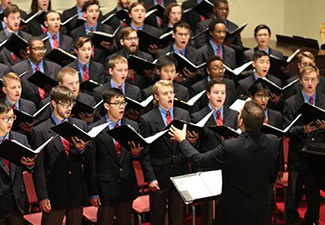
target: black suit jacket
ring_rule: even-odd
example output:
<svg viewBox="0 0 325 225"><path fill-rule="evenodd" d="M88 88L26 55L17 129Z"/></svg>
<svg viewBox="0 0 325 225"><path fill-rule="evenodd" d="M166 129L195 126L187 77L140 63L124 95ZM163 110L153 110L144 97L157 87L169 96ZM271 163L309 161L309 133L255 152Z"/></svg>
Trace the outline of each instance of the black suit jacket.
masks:
<svg viewBox="0 0 325 225"><path fill-rule="evenodd" d="M151 182L149 181L157 180L160 187L172 187L172 182L170 181L170 177L185 174L189 172L189 168L186 159L180 154L179 149L179 144L175 142L171 142L168 137L163 136L155 141L148 147L144 150L144 154L142 162L142 167L146 181ZM139 126L140 126L141 134L145 137L147 137L155 134L162 130L165 126L159 110L160 109L156 108L147 113L140 117ZM190 119L188 112L182 109L174 107L174 119L180 119L185 121L189 121Z"/></svg>
<svg viewBox="0 0 325 225"><path fill-rule="evenodd" d="M22 97L26 99L30 100L34 102L36 106L39 106L41 99L38 91L37 86L28 81L27 78L31 76L33 72L32 68L28 60L25 60L11 67L12 71L16 73L16 74L20 74L26 71L28 71L26 75L22 77L21 81L22 85ZM44 69L44 73L48 76L55 80L57 80L57 74L61 68L58 64L45 60L43 60Z"/></svg>
<svg viewBox="0 0 325 225"><path fill-rule="evenodd" d="M223 55L222 57L223 63L232 69L235 69L236 67L236 55L235 50L225 45L222 45L223 49ZM200 59L199 62L203 62L202 63L207 61L209 57L214 56L214 52L212 47L210 43L209 42L203 46L198 50Z"/></svg>
<svg viewBox="0 0 325 225"><path fill-rule="evenodd" d="M305 135L303 127L305 125L299 120L288 130L287 136L290 137L289 145L288 166L288 171L299 171L308 169L307 164L306 155L300 152L299 151L305 146L309 144L314 141L317 142L325 142L325 133L322 131L315 131ZM296 118L293 117L295 113L304 102L304 100L301 92L291 97L285 101L284 105L283 116L283 124L285 128L291 121ZM316 106L317 106L323 109L325 108L325 95L321 93L316 93Z"/></svg>
<svg viewBox="0 0 325 225"><path fill-rule="evenodd" d="M146 23L147 23L152 26L158 27L158 22L157 24L156 16L152 15L150 16L146 19ZM145 5L146 9L147 9L153 6L154 4L154 0L139 0L139 2L143 2ZM164 5L162 6L166 7L169 4L177 1L173 0L164 0Z"/></svg>
<svg viewBox="0 0 325 225"><path fill-rule="evenodd" d="M96 81L102 84L106 82L107 81L104 69L102 64L99 63L92 60L90 60L89 65L89 79ZM66 67L70 67L80 72L79 70L78 61L79 60L76 60L74 61L66 66ZM78 74L80 74L79 78L80 82L82 82L81 73Z"/></svg>
<svg viewBox="0 0 325 225"><path fill-rule="evenodd" d="M222 139L219 135L208 128L209 126L216 125L216 122L213 115L211 115L211 116L203 128L199 135L199 138L198 143L196 146L201 153L203 153L211 150L215 148L224 141ZM236 129L238 128L237 122L238 118L238 112L235 111L230 109L229 108L224 106L223 110L223 122L224 126L230 127ZM196 123L198 122L206 116L211 111L207 104L206 104L204 108L203 108L199 111L191 115L192 121L192 122Z"/></svg>
<svg viewBox="0 0 325 225"><path fill-rule="evenodd" d="M37 111L35 104L31 101L26 99L21 98L19 101L19 110L23 112L25 112L32 115L33 114ZM19 127L19 123L18 125L16 120L13 125L13 126L12 130L15 131L23 132Z"/></svg>
<svg viewBox="0 0 325 225"><path fill-rule="evenodd" d="M196 48L200 48L210 41L210 36L207 31L206 33L200 36L195 39ZM241 52L243 51L243 47L240 34L234 38L231 42L231 47L237 51L235 52ZM197 34L201 32L207 28L211 22L212 21L216 19L214 17L213 19L209 18L211 19L207 19L204 21L197 23L197 25L195 34ZM227 30L232 31L233 31L238 28L238 25L228 20L227 20L226 24L227 26Z"/></svg>
<svg viewBox="0 0 325 225"><path fill-rule="evenodd" d="M227 140L221 145L206 153L200 154L185 140L180 143L180 148L186 158L190 159L192 165L196 167L222 169L223 185L217 212L218 223L223 224L247 224L266 225L270 224L269 201L269 186L274 178L274 173L275 169L277 148L279 144L278 138L274 135L266 135L258 131L250 131L242 133L238 138Z"/></svg>
<svg viewBox="0 0 325 225"><path fill-rule="evenodd" d="M66 35L62 33L60 33L59 43L59 47L64 50L70 53L73 51L74 42L72 38L71 37ZM46 40L45 46L48 54L52 49L53 49L49 40L47 42ZM46 35L48 34L43 34L39 36L42 39L48 36Z"/></svg>
<svg viewBox="0 0 325 225"><path fill-rule="evenodd" d="M252 74L247 77L239 81L238 80L237 92L237 96L244 95L249 96L249 88L253 85L255 81L254 74ZM267 74L266 77L268 79L274 83L281 87L281 80L274 76L269 74Z"/></svg>
<svg viewBox="0 0 325 225"><path fill-rule="evenodd" d="M14 64L11 53L7 48L3 48L0 52L0 63L2 63L8 66L13 66ZM18 35L25 39L27 41L32 37L31 35L27 33L22 31L18 31ZM4 31L1 31L0 34L0 42L2 43L7 37ZM22 60L18 55L17 58L17 63L21 62Z"/></svg>
<svg viewBox="0 0 325 225"><path fill-rule="evenodd" d="M104 61L107 55L114 53L117 50L116 43L113 42L112 47L110 50L103 49L99 48L95 48L95 50L93 60L98 61L96 62L104 63ZM84 26L81 26L71 31L71 37L73 38L74 42L80 37L83 36L87 36L86 31ZM98 23L97 27L97 31L101 31L102 32L112 34L114 31L111 27L105 24L102 24Z"/></svg>
<svg viewBox="0 0 325 225"><path fill-rule="evenodd" d="M113 16L110 20L108 25L113 28L113 30L117 29L121 24L122 23L117 17ZM103 19L101 20L105 20L108 17L117 12L117 11L118 10L116 6L113 10L104 15L103 14Z"/></svg>
<svg viewBox="0 0 325 225"><path fill-rule="evenodd" d="M189 95L188 88L176 82L173 82L174 89L175 95L175 97L181 100L186 101L189 99ZM143 90L142 89L142 93L143 99L147 99L146 98L153 94L153 85Z"/></svg>
<svg viewBox="0 0 325 225"><path fill-rule="evenodd" d="M23 214L25 211L26 202L27 198L24 184L23 179L23 168L12 163L10 163L10 177L3 162L2 158L0 158L0 193L1 191L0 200L0 218L2 219L10 215L15 207L14 205L15 203L20 213ZM29 147L28 141L25 135L24 135L11 131L9 133L9 139L18 141L20 143L28 147Z"/></svg>
<svg viewBox="0 0 325 225"><path fill-rule="evenodd" d="M66 154L60 137L57 137L41 152L35 162L34 174L33 175L36 192L39 200L50 198L52 209L60 209L78 207L83 206L88 197L85 176L83 171L88 169L89 164L91 160L90 153L86 150L81 153L70 142L70 153L68 159ZM55 125L55 124L51 117L49 119L40 124L33 129L33 133L31 143L34 149L39 146L56 133L49 129ZM87 126L85 122L77 119L69 119L69 122L75 124L86 132Z"/></svg>
<svg viewBox="0 0 325 225"><path fill-rule="evenodd" d="M6 74L10 72L10 67L8 65L2 64L0 62L0 78L1 78ZM1 51L0 54L1 56Z"/></svg>
<svg viewBox="0 0 325 225"><path fill-rule="evenodd" d="M122 201L132 201L139 195L137 181L132 162L136 157L132 155L130 151L127 150L121 145L121 154L118 158L113 138L106 132L110 129L106 127L87 147L87 151L91 151L93 156L92 159L92 167L91 171L88 182L91 187L90 190L90 196L99 195L102 205L107 206L115 205ZM121 122L121 126L126 124L130 125L139 132L138 124L134 121L123 118ZM89 129L100 124L106 123L106 118L102 117L100 120L90 126Z"/></svg>
<svg viewBox="0 0 325 225"><path fill-rule="evenodd" d="M234 81L227 78L222 79L226 85L226 97L224 105L229 106L234 102L236 93L235 85ZM189 88L190 97L192 97L204 90L206 90L208 86L208 80L207 78L201 80L194 84ZM208 98L206 94L204 94L194 105L192 108L192 112L194 112L198 111L204 107L208 104Z"/></svg>
<svg viewBox="0 0 325 225"><path fill-rule="evenodd" d="M37 20L34 20L30 22L28 26L27 32L33 36L39 36L45 33L43 31L41 25Z"/></svg>

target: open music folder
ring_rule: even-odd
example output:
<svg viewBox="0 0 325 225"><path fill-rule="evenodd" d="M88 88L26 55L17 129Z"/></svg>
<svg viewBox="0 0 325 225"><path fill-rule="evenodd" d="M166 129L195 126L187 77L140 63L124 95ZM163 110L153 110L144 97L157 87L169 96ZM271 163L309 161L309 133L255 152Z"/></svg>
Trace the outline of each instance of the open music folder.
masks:
<svg viewBox="0 0 325 225"><path fill-rule="evenodd" d="M181 196L185 204L189 204L205 199L211 198L220 195L222 192L222 174L221 170L214 170L212 171L200 172L173 177L170 178L172 182Z"/></svg>

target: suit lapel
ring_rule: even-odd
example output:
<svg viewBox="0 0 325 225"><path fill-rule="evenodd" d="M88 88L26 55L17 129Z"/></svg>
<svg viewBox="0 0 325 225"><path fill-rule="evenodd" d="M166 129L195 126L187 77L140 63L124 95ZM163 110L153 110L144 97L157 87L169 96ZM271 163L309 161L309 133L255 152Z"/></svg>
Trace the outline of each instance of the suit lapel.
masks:
<svg viewBox="0 0 325 225"><path fill-rule="evenodd" d="M112 157L114 161L115 161L117 165L120 165L120 159L118 158L114 142L112 137L107 133L109 130L109 128L106 128L104 131L104 135L107 136L111 137L109 138L101 138L101 142L102 140L104 147L105 145L105 148Z"/></svg>
<svg viewBox="0 0 325 225"><path fill-rule="evenodd" d="M157 132L161 131L165 126L165 124L158 108L155 108L155 114L153 120L154 118L155 125ZM171 151L172 149L172 147L170 142L169 137L167 137L163 136L162 138L166 144L169 148ZM175 115L175 110L174 113L174 119L176 118ZM156 118L158 119L155 119Z"/></svg>

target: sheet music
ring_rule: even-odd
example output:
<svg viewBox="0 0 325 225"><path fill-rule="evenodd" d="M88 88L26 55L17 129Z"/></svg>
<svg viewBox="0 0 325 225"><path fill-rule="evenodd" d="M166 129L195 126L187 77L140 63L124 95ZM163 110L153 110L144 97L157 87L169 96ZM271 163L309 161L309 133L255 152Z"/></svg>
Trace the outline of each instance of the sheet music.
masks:
<svg viewBox="0 0 325 225"><path fill-rule="evenodd" d="M87 134L92 138L96 137L98 134L110 124L110 122L109 122L102 124L98 126L92 128Z"/></svg>
<svg viewBox="0 0 325 225"><path fill-rule="evenodd" d="M166 130L164 130L157 133L153 135L146 138L144 138L145 142L149 144L150 144L163 135L170 130L168 129Z"/></svg>
<svg viewBox="0 0 325 225"><path fill-rule="evenodd" d="M235 111L240 112L244 106L247 101L251 101L251 98L247 98L246 100L238 99L232 104L229 108Z"/></svg>
<svg viewBox="0 0 325 225"><path fill-rule="evenodd" d="M212 171L209 171L201 173L200 175L202 179L208 188L212 196L213 195L220 195L222 191L222 174L221 170L216 170Z"/></svg>

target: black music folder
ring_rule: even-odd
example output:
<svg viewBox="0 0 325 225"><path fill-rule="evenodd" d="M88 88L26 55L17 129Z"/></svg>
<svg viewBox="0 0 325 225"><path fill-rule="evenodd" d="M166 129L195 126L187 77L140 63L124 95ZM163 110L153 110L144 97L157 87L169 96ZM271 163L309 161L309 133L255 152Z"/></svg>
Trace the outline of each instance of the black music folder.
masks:
<svg viewBox="0 0 325 225"><path fill-rule="evenodd" d="M191 107L205 94L206 90L203 90L197 94L187 101L184 101L177 98L174 98L174 106L188 110Z"/></svg>
<svg viewBox="0 0 325 225"><path fill-rule="evenodd" d="M54 87L58 85L59 84L57 81L46 75L40 71L36 71L33 75L26 79L28 80L28 81L41 88L48 92Z"/></svg>
<svg viewBox="0 0 325 225"><path fill-rule="evenodd" d="M183 200L185 204L190 204L198 201L210 199L221 194L222 192L222 174L221 170L214 170L212 171L200 172L183 175L170 178Z"/></svg>
<svg viewBox="0 0 325 225"><path fill-rule="evenodd" d="M25 51L27 47L27 42L25 39L18 35L12 32L9 35L9 36L5 42L4 46L11 52L15 54L17 57L22 58L20 54L21 49L22 50Z"/></svg>
<svg viewBox="0 0 325 225"><path fill-rule="evenodd" d="M299 36L291 35L290 36L286 35L282 35L276 34L276 36L277 42L282 43L288 44L290 45L294 45L298 46L302 48L306 48L319 49L319 45L317 40L315 39L307 38Z"/></svg>
<svg viewBox="0 0 325 225"><path fill-rule="evenodd" d="M165 47L173 40L172 35L172 31L165 33L159 37L156 37L144 31L140 30L138 30L139 44L139 49L143 51L148 52L148 49L150 45L154 44L158 46L158 48L162 48Z"/></svg>
<svg viewBox="0 0 325 225"><path fill-rule="evenodd" d="M195 123L188 122L183 120L175 119L173 121L163 128L163 130L167 130L170 129L171 125L172 125L178 129L183 129L184 124L187 124L187 131L193 132L193 131L197 133L201 131L203 127L212 115L213 114L213 110L206 115L198 122L194 124Z"/></svg>
<svg viewBox="0 0 325 225"><path fill-rule="evenodd" d="M203 64L196 65L184 56L182 54L174 53L173 52L173 56L177 61L177 71L180 72L181 72L185 69L183 68L187 68L189 71L194 72L206 66L206 62L202 63Z"/></svg>
<svg viewBox="0 0 325 225"><path fill-rule="evenodd" d="M130 55L128 58L129 69L133 69L134 70L139 74L141 75L144 74L143 70L154 70L156 65L155 64L156 61L152 62L149 61L138 56L134 55Z"/></svg>
<svg viewBox="0 0 325 225"><path fill-rule="evenodd" d="M17 125L22 122L25 123L31 123L35 122L35 121L39 115L40 115L50 106L51 102L48 102L41 108L33 114L32 115L26 112L15 109L13 109L16 116L17 117L15 121L14 120L14 124L18 124Z"/></svg>
<svg viewBox="0 0 325 225"><path fill-rule="evenodd" d="M85 23L85 19L79 19L78 17L78 13L76 13L76 14L65 20L66 21L61 22L61 27L71 26L71 31L77 28Z"/></svg>
<svg viewBox="0 0 325 225"><path fill-rule="evenodd" d="M101 21L101 24L105 24L110 25L110 23L111 19L115 17L121 21L125 23L128 23L130 20L130 18L128 14L128 11L124 9L120 10L116 12L111 14L112 15L107 16L107 14L103 16L105 19Z"/></svg>
<svg viewBox="0 0 325 225"><path fill-rule="evenodd" d="M145 147L145 146L149 145L159 138L165 134L169 130L164 130L159 132L154 135L150 136L146 138L142 137L133 127L127 124L107 131L110 136L112 137L128 150L132 150L129 144L127 143L133 141L136 145L140 144L141 147Z"/></svg>
<svg viewBox="0 0 325 225"><path fill-rule="evenodd" d="M56 49L52 49L46 56L47 59L58 64L62 67L63 67L69 64L77 59L77 57L64 50L60 48Z"/></svg>
<svg viewBox="0 0 325 225"><path fill-rule="evenodd" d="M86 113L90 114L94 113L94 112L103 102L103 100L102 100L95 105L94 106L90 106L78 100L75 100L76 104L72 109L71 114L72 115L76 115L76 116L80 113Z"/></svg>
<svg viewBox="0 0 325 225"><path fill-rule="evenodd" d="M110 34L103 32L99 31L95 31L91 32L88 34L94 46L98 48L103 48L103 45L102 47L101 42L106 42L113 43L114 39L120 28L119 27L111 34Z"/></svg>
<svg viewBox="0 0 325 225"><path fill-rule="evenodd" d="M166 8L163 6L159 4L155 4L157 5L154 5L146 10L147 11L145 15L146 20L149 16L154 15L162 19L164 19L164 12Z"/></svg>
<svg viewBox="0 0 325 225"><path fill-rule="evenodd" d="M183 14L187 13L193 10L194 11L201 15L207 19L212 15L214 14L214 4L211 2L207 0L204 0L197 4L193 7L186 10L184 10Z"/></svg>
<svg viewBox="0 0 325 225"><path fill-rule="evenodd" d="M314 122L318 120L325 120L325 109L323 109L317 106L308 104L309 103L303 103L299 109L297 111L294 116L295 117L296 117L300 114L302 114L301 118L300 119L303 123L308 124L311 122Z"/></svg>
<svg viewBox="0 0 325 225"><path fill-rule="evenodd" d="M45 12L41 11L39 11L30 16L26 19L20 18L20 26L28 25L30 22L39 17L43 17L45 16Z"/></svg>
<svg viewBox="0 0 325 225"><path fill-rule="evenodd" d="M126 110L131 109L138 111L145 109L149 104L150 106L150 102L151 104L153 100L153 95L151 95L147 97L148 98L141 102L139 102L127 96L125 96L125 99L128 104L127 103Z"/></svg>
<svg viewBox="0 0 325 225"><path fill-rule="evenodd" d="M223 64L224 68L226 69L225 73L226 73L232 77L239 76L241 75L243 71L244 71L252 65L252 61L251 61L249 62L248 62L239 67L235 68L234 70L227 66L228 65Z"/></svg>
<svg viewBox="0 0 325 225"><path fill-rule="evenodd" d="M241 131L240 130L236 130L230 127L229 127L222 125L223 126L211 125L213 126L209 126L208 128L215 132L226 139L233 138L234 138L238 137L241 133Z"/></svg>
<svg viewBox="0 0 325 225"><path fill-rule="evenodd" d="M270 66L269 73L274 75L283 80L283 77L287 74L284 74L283 70L285 70L295 57L301 50L302 49L297 49L292 55L287 58L287 60L282 60L271 54L269 55L270 57Z"/></svg>
<svg viewBox="0 0 325 225"><path fill-rule="evenodd" d="M90 79L90 80L85 81L81 83L80 84L80 89L87 92L91 93L93 90L94 89L97 87L102 86L102 84Z"/></svg>
<svg viewBox="0 0 325 225"><path fill-rule="evenodd" d="M39 154L46 146L48 144L57 136L53 136L50 138L40 146L36 149L34 150L22 144L15 140L5 139L0 145L0 157L1 157L19 166L20 166L24 165L21 163L22 156L23 157L33 158L34 156Z"/></svg>
<svg viewBox="0 0 325 225"><path fill-rule="evenodd" d="M233 39L241 33L247 25L249 23L244 23L243 25L232 31L227 31L226 34L226 38L224 39Z"/></svg>
<svg viewBox="0 0 325 225"><path fill-rule="evenodd" d="M251 86L251 87L256 84L256 83L261 82L265 83L269 88L272 94L273 93L277 95L277 96L279 95L287 89L289 88L297 82L299 81L299 78L296 79L291 82L285 86L284 87L280 87L276 84L270 80L265 77L261 78L258 78Z"/></svg>
<svg viewBox="0 0 325 225"><path fill-rule="evenodd" d="M105 123L98 126L94 127L88 132L86 132L80 128L76 125L66 121L58 125L54 126L50 128L52 130L70 142L72 142L72 137L77 137L85 142L92 140L94 138L103 130L109 125L109 123Z"/></svg>

